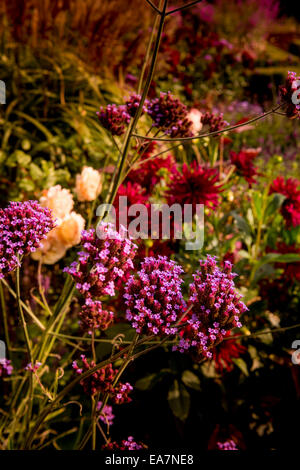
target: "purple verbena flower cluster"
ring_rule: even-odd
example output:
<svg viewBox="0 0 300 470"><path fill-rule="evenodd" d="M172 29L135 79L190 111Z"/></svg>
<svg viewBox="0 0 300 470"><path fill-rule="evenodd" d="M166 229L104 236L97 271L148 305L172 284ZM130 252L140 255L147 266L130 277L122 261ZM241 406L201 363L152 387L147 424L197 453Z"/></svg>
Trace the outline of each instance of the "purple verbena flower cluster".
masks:
<svg viewBox="0 0 300 470"><path fill-rule="evenodd" d="M183 137L192 136L191 127L192 123L187 119L188 109L178 98L174 98L170 92L165 93L161 92L159 97L155 98L148 103L147 111L153 122L153 126L163 131L172 137Z"/></svg>
<svg viewBox="0 0 300 470"><path fill-rule="evenodd" d="M127 106L123 105L110 104L105 107L101 106L99 112L96 113L100 122L104 128L108 130L112 135L121 136L125 131L126 126L130 123L130 115L127 110Z"/></svg>
<svg viewBox="0 0 300 470"><path fill-rule="evenodd" d="M10 202L7 208L0 210L0 278L2 278L8 273L16 269L20 264L20 258L28 254L37 250L40 246L41 241L46 238L47 233L54 228L55 224L49 209L43 207L36 201L29 200L24 202Z"/></svg>
<svg viewBox="0 0 300 470"><path fill-rule="evenodd" d="M218 442L217 445L217 449L220 450L225 450L234 451L238 450L238 449L234 441L233 440L229 440L222 443L223 442Z"/></svg>
<svg viewBox="0 0 300 470"><path fill-rule="evenodd" d="M81 244L83 251L78 252L78 260L63 270L70 274L76 283L76 287L83 296L84 300L80 314L81 325L89 330L95 328L106 329L113 319L113 313L102 309L102 302L96 298L108 295L115 296L115 281L122 278L128 269L133 268L132 258L134 258L136 247L129 238L125 238L122 234L115 231L110 224L103 223L97 228L97 232L93 229L82 232Z"/></svg>
<svg viewBox="0 0 300 470"><path fill-rule="evenodd" d="M112 311L103 310L102 303L101 301L95 300L95 301L88 297L83 305L79 314L80 319L80 323L83 328L88 331L96 329L103 331L105 331L113 321L114 315Z"/></svg>
<svg viewBox="0 0 300 470"><path fill-rule="evenodd" d="M80 381L85 393L91 396L95 395L97 393L107 393L111 399L115 404L120 404L127 403L131 401L129 394L134 388L128 383L120 383L114 386L113 384L118 373L118 370L113 368L112 364L108 364L108 365L96 371L88 377ZM76 360L73 362L72 366L77 374L82 374L96 366L96 362L92 361L88 362L85 355L81 355L81 364L80 368Z"/></svg>
<svg viewBox="0 0 300 470"><path fill-rule="evenodd" d="M227 126L229 125L229 123L223 119L223 113L217 114L209 112L207 112L201 117L201 121L203 125L207 125L209 128L209 132L214 132L219 131L223 129Z"/></svg>
<svg viewBox="0 0 300 470"><path fill-rule="evenodd" d="M229 331L233 328L242 326L239 318L242 313L248 310L244 303L240 300L242 296L237 293L233 280L236 274L232 272L232 265L229 261L225 261L224 266L222 270L217 266L215 257L208 255L206 261L200 261L200 270L193 275L194 281L190 286L190 300L191 310L185 320L189 324L181 331L181 338L178 344L173 347L173 350L178 350L181 352L189 351L194 355L196 359L211 358L212 354L211 349L221 342Z"/></svg>
<svg viewBox="0 0 300 470"><path fill-rule="evenodd" d="M140 104L141 99L141 95L134 93L132 93L125 103L125 105L127 109L128 114L132 117L134 117L138 108ZM142 110L142 114L147 111L147 108L148 100L146 100L143 105Z"/></svg>
<svg viewBox="0 0 300 470"><path fill-rule="evenodd" d="M13 370L13 366L11 365L11 361L7 359L3 358L1 359L0 360L0 377L6 377L11 375Z"/></svg>
<svg viewBox="0 0 300 470"><path fill-rule="evenodd" d="M186 306L181 291L181 285L183 281L180 276L184 270L174 262L163 256L145 258L141 265L141 269L137 273L137 277L131 276L126 283L124 296L127 307L126 313L126 317L139 334L156 335L164 334L169 335L176 334L177 330L174 324L178 319L178 315L181 315Z"/></svg>
<svg viewBox="0 0 300 470"><path fill-rule="evenodd" d="M292 118L300 118L300 76L297 77L296 72L289 71L284 85L279 86L279 93L281 104L285 105L284 106L287 117ZM297 102L293 102L295 97Z"/></svg>

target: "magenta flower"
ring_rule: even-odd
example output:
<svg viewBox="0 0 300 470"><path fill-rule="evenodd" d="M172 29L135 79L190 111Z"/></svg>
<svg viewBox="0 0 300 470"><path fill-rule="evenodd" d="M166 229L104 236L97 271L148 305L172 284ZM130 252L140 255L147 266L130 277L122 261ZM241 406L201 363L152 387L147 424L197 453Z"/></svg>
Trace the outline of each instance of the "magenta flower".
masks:
<svg viewBox="0 0 300 470"><path fill-rule="evenodd" d="M215 257L208 255L206 261L200 261L200 270L193 275L194 281L190 286L190 297L189 302L191 306L191 310L184 320L189 325L180 332L181 337L179 343L173 347L173 350L178 350L181 352L190 351L196 358L201 359L205 357L212 358L213 354L210 350L223 340L227 333L235 327L241 328L240 315L248 310L244 303L240 300L242 296L237 293L233 280L235 273L232 273L232 264L228 261L224 261L224 268L221 270L216 263Z"/></svg>
<svg viewBox="0 0 300 470"><path fill-rule="evenodd" d="M110 426L113 425L113 421L115 417L114 413L113 415L113 410L112 406L108 405L104 405L104 406L102 409L100 416L100 420L106 424ZM102 401L99 401L97 405L97 409L98 411L101 409L102 405Z"/></svg>
<svg viewBox="0 0 300 470"><path fill-rule="evenodd" d="M217 449L220 450L225 450L234 451L238 450L238 449L234 441L232 440L227 440L229 441L221 442L217 442Z"/></svg>
<svg viewBox="0 0 300 470"><path fill-rule="evenodd" d="M191 125L192 127L192 122L188 118L188 108L178 99L173 97L170 92L166 93L161 92L159 97L150 101L147 106L147 111L153 122L153 126L162 131L166 134L173 138L178 137L183 137L192 136Z"/></svg>
<svg viewBox="0 0 300 470"><path fill-rule="evenodd" d="M141 443L139 443L135 441L133 436L129 436L126 440L122 440L121 443L114 441L106 443L102 448L104 450L121 450L125 451L130 450L141 450L145 448L145 446Z"/></svg>
<svg viewBox="0 0 300 470"><path fill-rule="evenodd" d="M130 116L127 111L127 107L124 105L120 105L118 106L114 104L108 104L105 108L101 106L99 112L96 112L97 116L103 127L109 131L113 135L121 136L125 131L126 126L130 123Z"/></svg>
<svg viewBox="0 0 300 470"><path fill-rule="evenodd" d="M120 383L114 386L113 384L118 373L118 370L113 368L112 364L108 364L108 365L98 370L85 379L80 381L85 393L92 396L98 393L108 394L113 403L118 404L129 403L131 400L129 393L134 389L128 382L124 384ZM78 365L77 361L73 362L72 366L76 373L80 375L94 367L96 365L94 361L88 361L84 355L81 355L81 366Z"/></svg>
<svg viewBox="0 0 300 470"><path fill-rule="evenodd" d="M103 311L102 302L98 300L93 300L88 297L85 302L85 303L81 308L79 315L80 319L80 323L83 328L88 331L91 331L95 329L98 329L102 331L105 331L113 321L114 316L113 312L104 310Z"/></svg>
<svg viewBox="0 0 300 470"><path fill-rule="evenodd" d="M223 115L222 113L218 114L209 112L207 112L201 117L201 121L203 125L207 125L209 128L209 132L215 132L224 129L227 125L228 127L229 123L223 119Z"/></svg>
<svg viewBox="0 0 300 470"><path fill-rule="evenodd" d="M0 377L6 377L11 375L13 370L13 366L11 365L11 361L7 359L3 358L1 359L0 360Z"/></svg>
<svg viewBox="0 0 300 470"><path fill-rule="evenodd" d="M125 238L119 233L113 230L111 224L103 224L97 228L100 232L101 238L98 238L94 229L82 232L81 245L83 250L78 253L78 260L63 270L70 274L76 283L76 287L85 298L91 298L100 297L106 295L115 296L115 281L123 277L127 270L134 267L132 261L135 255L136 247L129 238Z"/></svg>
<svg viewBox="0 0 300 470"><path fill-rule="evenodd" d="M158 258L151 257L145 258L141 265L141 270L137 272L137 277L131 276L126 283L124 296L127 307L126 314L127 319L139 334L156 335L171 335L176 334L177 330L174 324L186 306L181 290L181 285L183 281L180 276L183 271L181 267L166 257L158 256Z"/></svg>
<svg viewBox="0 0 300 470"><path fill-rule="evenodd" d="M37 250L40 246L42 240L46 238L47 233L54 228L54 222L51 215L51 211L47 208L42 207L37 201L30 200L23 202L10 202L7 208L0 210L0 278L2 278L8 273L20 266L20 259L24 256Z"/></svg>

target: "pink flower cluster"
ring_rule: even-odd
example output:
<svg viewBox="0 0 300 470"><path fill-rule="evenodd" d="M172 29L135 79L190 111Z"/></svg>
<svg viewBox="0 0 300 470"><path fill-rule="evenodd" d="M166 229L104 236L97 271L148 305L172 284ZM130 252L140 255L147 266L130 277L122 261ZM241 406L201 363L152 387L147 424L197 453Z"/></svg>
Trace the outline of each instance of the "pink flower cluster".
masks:
<svg viewBox="0 0 300 470"><path fill-rule="evenodd" d="M5 359L1 358L3 359L0 359L0 377L6 377L11 375L13 370L13 367L10 360L4 358Z"/></svg>
<svg viewBox="0 0 300 470"><path fill-rule="evenodd" d="M2 278L8 273L16 269L20 264L20 258L37 250L40 246L41 241L46 238L47 233L54 228L54 222L52 218L50 210L41 206L38 202L29 200L24 202L10 202L7 208L0 210L0 278Z"/></svg>
<svg viewBox="0 0 300 470"><path fill-rule="evenodd" d="M114 442L110 442L104 445L103 448L105 450L125 450L123 451L132 450L141 450L145 448L144 444L138 443L136 442L132 436L128 436L127 440L122 440L121 443Z"/></svg>
<svg viewBox="0 0 300 470"><path fill-rule="evenodd" d="M218 450L225 450L234 451L238 450L238 449L234 441L232 440L227 440L229 441L222 442L218 442L217 445Z"/></svg>
<svg viewBox="0 0 300 470"><path fill-rule="evenodd" d="M108 130L112 135L121 136L125 132L125 128L130 121L130 116L125 105L108 104L105 108L101 106L99 112L96 113L100 122L104 128Z"/></svg>
<svg viewBox="0 0 300 470"><path fill-rule="evenodd" d="M114 424L113 423L115 416L113 413L112 408L112 406L108 405L104 405L104 406L101 411L100 418L101 421L110 426ZM99 401L97 405L97 409L98 411L101 409L102 405L102 401Z"/></svg>
<svg viewBox="0 0 300 470"><path fill-rule="evenodd" d="M126 317L139 334L156 335L171 335L176 334L177 329L174 325L186 305L181 292L181 285L183 281L180 276L183 271L181 267L166 257L158 256L157 258L151 257L145 258L141 265L141 269L137 273L137 277L131 276L126 283L124 296L127 307L126 313Z"/></svg>
<svg viewBox="0 0 300 470"><path fill-rule="evenodd" d="M209 128L209 132L214 132L219 131L223 129L227 126L229 125L229 123L223 119L223 115L222 113L218 114L210 112L207 112L202 116L201 121L203 125L207 125Z"/></svg>
<svg viewBox="0 0 300 470"><path fill-rule="evenodd" d="M84 302L80 315L82 325L88 329L95 328L106 329L113 319L113 314L102 309L102 303L98 298L106 295L115 296L115 282L119 279L123 278L124 274L133 266L132 260L135 255L136 247L129 238L124 238L123 234L114 231L110 224L103 224L98 227L97 232L93 229L82 232L81 243L83 250L78 253L78 260L63 270L70 274L76 283L76 287L83 296Z"/></svg>
<svg viewBox="0 0 300 470"><path fill-rule="evenodd" d="M179 343L173 347L173 350L178 350L182 352L190 351L198 360L206 357L211 359L213 355L211 351L216 345L222 341L229 331L235 327L239 328L242 326L239 318L241 314L248 310L244 303L240 300L242 296L237 293L235 287L233 280L236 274L232 272L232 264L226 260L222 270L217 266L215 257L208 255L206 261L200 261L200 270L193 275L194 281L190 286L191 293L189 301L192 309L184 320L189 324L181 331L181 337Z"/></svg>
<svg viewBox="0 0 300 470"><path fill-rule="evenodd" d="M130 402L131 398L128 396L133 388L128 382L124 384L120 383L115 386L113 384L119 370L113 368L112 364L108 364L108 365L98 370L85 379L80 381L85 393L92 396L99 392L103 394L109 394L109 396L115 404L121 404ZM88 362L85 355L81 355L81 364L80 368L76 360L73 362L72 366L77 374L82 374L96 366L96 362L92 361Z"/></svg>
<svg viewBox="0 0 300 470"><path fill-rule="evenodd" d="M188 118L188 108L178 99L173 97L170 92L165 93L161 92L159 97L155 98L148 103L147 111L153 122L153 127L161 130L171 137L185 137L193 135L191 131L192 122Z"/></svg>

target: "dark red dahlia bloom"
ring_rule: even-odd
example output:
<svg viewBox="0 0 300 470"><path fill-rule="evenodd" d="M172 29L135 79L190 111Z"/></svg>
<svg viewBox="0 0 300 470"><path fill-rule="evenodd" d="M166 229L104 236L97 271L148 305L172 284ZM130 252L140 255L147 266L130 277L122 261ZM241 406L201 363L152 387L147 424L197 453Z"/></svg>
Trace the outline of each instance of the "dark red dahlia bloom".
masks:
<svg viewBox="0 0 300 470"><path fill-rule="evenodd" d="M281 212L283 216L288 227L292 226L296 227L296 226L300 225L300 191L299 189L300 183L297 179L289 178L286 181L282 176L278 176L273 182L270 188L270 194L277 193L283 194L286 198L282 205Z"/></svg>
<svg viewBox="0 0 300 470"><path fill-rule="evenodd" d="M165 194L169 205L177 203L181 205L188 204L192 204L193 215L196 211L196 204L203 204L210 208L214 208L218 206L219 202L219 194L222 190L220 185L218 185L218 174L217 170L209 168L204 168L195 161L193 161L189 166L185 164L182 167L182 174L178 171L171 176L171 181L168 189Z"/></svg>
<svg viewBox="0 0 300 470"><path fill-rule="evenodd" d="M150 194L155 185L161 180L162 176L162 171L163 169L167 170L171 175L176 169L176 163L172 155L168 155L165 157L158 157L149 159L154 153L155 143L147 144L147 149L142 154L139 167L135 169L131 170L127 178L127 181L135 182L141 185Z"/></svg>
<svg viewBox="0 0 300 470"><path fill-rule="evenodd" d="M299 101L300 95L300 76L297 77L296 73L289 71L284 85L280 86L279 89L280 101L284 106L287 117L294 119L295 118L300 118L300 105Z"/></svg>
<svg viewBox="0 0 300 470"><path fill-rule="evenodd" d="M213 359L215 366L216 370L220 373L224 373L226 371L230 372L234 366L233 358L238 358L247 351L246 347L240 344L233 339L223 341L212 351L213 355ZM230 337L232 333L228 332L225 337Z"/></svg>
<svg viewBox="0 0 300 470"><path fill-rule="evenodd" d="M250 187L257 182L255 178L258 174L258 168L253 166L253 160L256 158L260 151L260 149L244 149L237 153L231 150L230 155L231 163L236 166L237 171L238 175L244 177L249 184Z"/></svg>
<svg viewBox="0 0 300 470"><path fill-rule="evenodd" d="M127 183L120 185L117 194L114 204L116 211L116 226L118 228L120 223L126 225L125 220L129 223L133 220L135 216L128 216L128 211L130 207L136 204L142 204L146 207L147 211L148 224L150 220L149 213L149 195L146 194L146 190L137 183L128 181ZM120 198L120 197L124 197L127 196L127 207Z"/></svg>

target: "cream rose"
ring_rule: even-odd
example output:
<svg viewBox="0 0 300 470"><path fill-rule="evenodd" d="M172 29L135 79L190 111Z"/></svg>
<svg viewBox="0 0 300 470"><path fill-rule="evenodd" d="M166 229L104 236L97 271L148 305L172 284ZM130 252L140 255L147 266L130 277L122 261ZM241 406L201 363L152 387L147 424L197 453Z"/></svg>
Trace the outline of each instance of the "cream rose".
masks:
<svg viewBox="0 0 300 470"><path fill-rule="evenodd" d="M73 246L79 243L81 238L81 232L84 228L85 224L85 221L81 215L71 211L71 214L65 217L57 229L57 235L60 241L64 244L66 248Z"/></svg>
<svg viewBox="0 0 300 470"><path fill-rule="evenodd" d="M72 195L68 189L64 189L59 185L57 185L52 187L47 190L44 190L40 199L40 202L43 207L47 207L52 210L54 218L62 219L66 216L69 215L73 208L74 203Z"/></svg>
<svg viewBox="0 0 300 470"><path fill-rule="evenodd" d="M77 197L79 201L91 201L95 200L100 193L102 189L102 175L96 170L91 167L84 166L81 173L76 176L76 185L75 190Z"/></svg>

